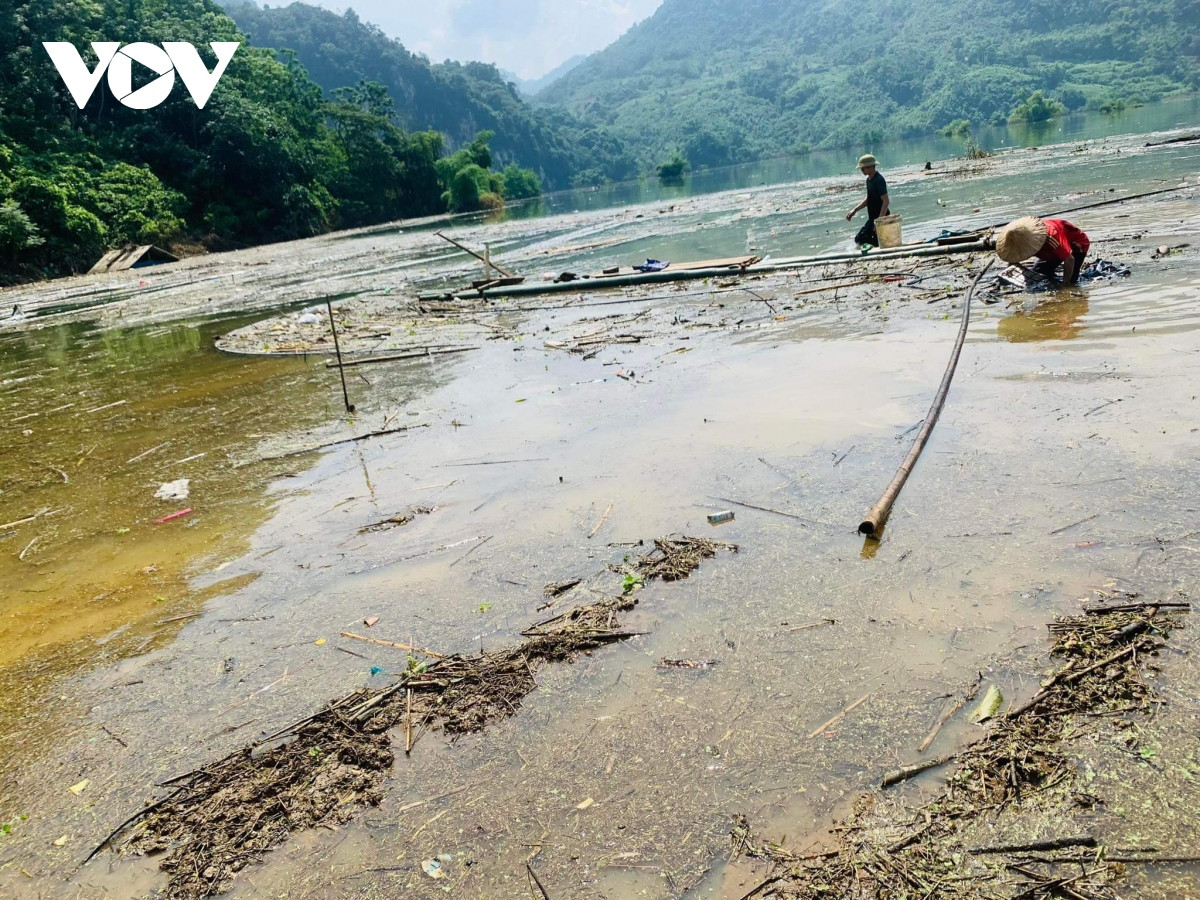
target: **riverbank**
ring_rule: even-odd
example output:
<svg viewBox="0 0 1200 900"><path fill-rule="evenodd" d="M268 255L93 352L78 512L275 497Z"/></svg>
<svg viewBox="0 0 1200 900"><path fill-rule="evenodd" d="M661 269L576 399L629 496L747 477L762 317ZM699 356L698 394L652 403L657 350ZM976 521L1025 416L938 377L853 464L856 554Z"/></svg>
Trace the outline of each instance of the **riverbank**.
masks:
<svg viewBox="0 0 1200 900"><path fill-rule="evenodd" d="M735 544L678 582L634 581L622 639L536 670L537 688L482 730L457 737L421 730L409 756L405 708L387 744L396 759L374 807L350 805L325 827L296 833L233 880L231 896L406 892L406 896L528 896L527 860L552 896L741 896L721 869L735 812L769 836L820 833L880 772L906 762L952 694L986 669L1008 698L1029 692L1043 667L1044 624L1114 584L1160 600L1196 584L1189 522L1197 505L1193 371L1200 364L1195 197L1185 193L1099 211L1084 221L1101 255L1129 264L1133 274L1068 291L979 304L949 406L881 541L865 543L853 531L902 456L944 365L963 291L984 259L967 257L903 272L869 262L824 273L621 294L569 294L537 309L407 309L387 327L400 348L411 330L471 328L472 351L347 369L356 415L346 419L336 375L321 356L239 357L211 351L215 334L269 334L292 319L171 324L235 300L183 282L158 296L62 313L75 329L27 329L6 339L4 452L22 463L3 486L4 510L74 509L18 526L4 542L4 603L25 600L27 628L54 607L36 599L80 580L78 567L124 546L106 580L151 581L172 565L180 593L152 593L118 633L94 637L120 610L73 635L71 662L5 670L23 688L5 723L0 878L18 896L140 892L165 884L154 859L83 858L165 780L215 762L346 695L386 687L422 655L391 644L468 657L520 647L532 623L627 592L622 573L656 538L679 533ZM645 255L690 229L690 259L751 231L771 238L775 255L842 240L812 223L844 204L825 183L700 199L690 206L587 214L463 235L490 240L500 265L582 268ZM272 251L275 277L339 270L377 293L335 307L362 336L427 288L476 276L479 267L429 234L351 240L345 259L325 240ZM957 195L929 194L918 171L899 176L915 208L925 197L960 204L952 222L973 220L971 193L1019 183L1021 166L1040 165L1045 180L1076 155L1065 147L982 172ZM1169 655L1162 662L1167 725L1194 715L1195 673ZM1172 726L1151 759L1190 759L1194 732ZM200 465L187 502L154 501L155 489ZM1122 787L1103 785L1131 834L1145 825ZM1070 191L1047 198L1008 195L1000 211L1053 201L1056 208L1089 199ZM360 271L418 261L400 296L384 295L395 274ZM942 729L940 753L974 728L957 718ZM278 301L292 289L263 276L260 287ZM1193 246L1154 260L1159 244ZM546 590L584 576L573 594ZM52 652L54 637L21 657Z"/></svg>

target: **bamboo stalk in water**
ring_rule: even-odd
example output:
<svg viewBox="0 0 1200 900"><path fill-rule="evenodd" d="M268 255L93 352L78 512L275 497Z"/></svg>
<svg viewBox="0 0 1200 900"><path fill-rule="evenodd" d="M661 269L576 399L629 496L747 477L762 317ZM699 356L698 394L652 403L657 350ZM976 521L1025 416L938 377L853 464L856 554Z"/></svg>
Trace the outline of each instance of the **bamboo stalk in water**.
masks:
<svg viewBox="0 0 1200 900"><path fill-rule="evenodd" d="M858 531L865 536L873 536L883 527L894 503L922 452L941 413L964 343L970 318L971 300L984 274L991 268L991 261L976 276L964 300L960 327L951 356L936 395L922 426L910 450L883 494L858 527Z"/></svg>

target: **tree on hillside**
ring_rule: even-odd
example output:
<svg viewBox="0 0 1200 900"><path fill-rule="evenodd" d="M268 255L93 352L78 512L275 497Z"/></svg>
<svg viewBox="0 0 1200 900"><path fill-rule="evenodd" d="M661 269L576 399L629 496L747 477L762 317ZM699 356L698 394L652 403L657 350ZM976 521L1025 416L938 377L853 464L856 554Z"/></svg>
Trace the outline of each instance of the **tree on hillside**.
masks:
<svg viewBox="0 0 1200 900"><path fill-rule="evenodd" d="M166 243L187 235L215 249L305 236L340 227L446 212L446 194L457 190L462 207L497 206L508 191L525 196L540 191L537 176L518 167L493 173L492 133L483 130L446 164L444 139L438 132L407 132L399 120L395 97L385 84L357 80L326 96L294 54L240 47L203 111L197 108L186 90L177 89L153 110L130 110L114 99L104 78L83 110L74 103L40 42L67 39L81 49L90 65L97 63L88 45L91 40L147 41L182 40L194 43L210 68L216 63L207 45L210 40L244 41L233 22L208 0L93 0L17 0L0 11L0 282L88 269L105 249L127 243ZM467 177L455 180L458 170L475 165Z"/></svg>
<svg viewBox="0 0 1200 900"><path fill-rule="evenodd" d="M1014 107L1007 118L1011 122L1022 122L1035 123L1047 121L1061 115L1065 109L1064 105L1058 101L1047 98L1042 91L1038 90L1033 93L1021 103Z"/></svg>
<svg viewBox="0 0 1200 900"><path fill-rule="evenodd" d="M533 108L492 64L447 62L434 64L349 11L341 15L304 3L259 8L250 3L228 3L227 10L258 46L291 49L327 93L366 80L384 85L395 102L395 121L400 128L436 130L444 135L448 147L454 150L471 142L479 131L492 130L491 148L498 166L514 162L535 171L550 187L566 187L583 178L587 183L630 177L635 172L634 161L624 144L607 134L597 139L598 126L564 111Z"/></svg>

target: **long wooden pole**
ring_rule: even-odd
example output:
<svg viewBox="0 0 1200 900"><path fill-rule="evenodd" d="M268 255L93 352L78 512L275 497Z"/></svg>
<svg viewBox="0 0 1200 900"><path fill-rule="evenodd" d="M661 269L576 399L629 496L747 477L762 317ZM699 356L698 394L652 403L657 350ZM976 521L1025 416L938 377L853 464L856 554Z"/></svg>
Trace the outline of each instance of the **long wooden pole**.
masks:
<svg viewBox="0 0 1200 900"><path fill-rule="evenodd" d="M947 396L965 340L970 317L970 311L972 298L983 276L994 264L990 261L976 276L964 301L960 327L952 353L938 390L922 427L908 453L884 493L859 525L858 531L865 536L873 536L883 527L894 503L922 452L939 417Z"/></svg>
<svg viewBox="0 0 1200 900"><path fill-rule="evenodd" d="M451 238L439 231L434 234L450 243L479 260L499 273L506 278L514 278L515 276L483 256Z"/></svg>
<svg viewBox="0 0 1200 900"><path fill-rule="evenodd" d="M337 360L346 411L351 414L355 411L355 407L349 400L344 368L340 351L340 345L330 299L327 296L326 301L329 319L334 341Z"/></svg>

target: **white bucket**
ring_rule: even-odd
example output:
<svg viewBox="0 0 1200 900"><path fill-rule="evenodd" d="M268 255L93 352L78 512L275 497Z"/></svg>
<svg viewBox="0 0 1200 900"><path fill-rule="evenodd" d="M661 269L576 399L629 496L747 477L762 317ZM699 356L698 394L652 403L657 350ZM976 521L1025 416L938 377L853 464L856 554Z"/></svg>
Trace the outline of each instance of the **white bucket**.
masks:
<svg viewBox="0 0 1200 900"><path fill-rule="evenodd" d="M879 216L875 221L876 234L880 248L892 248L902 246L902 217L898 215Z"/></svg>

